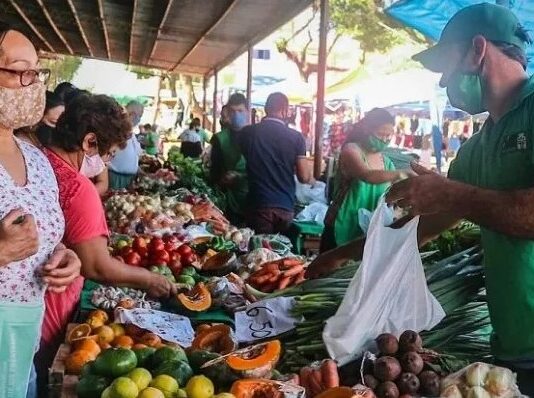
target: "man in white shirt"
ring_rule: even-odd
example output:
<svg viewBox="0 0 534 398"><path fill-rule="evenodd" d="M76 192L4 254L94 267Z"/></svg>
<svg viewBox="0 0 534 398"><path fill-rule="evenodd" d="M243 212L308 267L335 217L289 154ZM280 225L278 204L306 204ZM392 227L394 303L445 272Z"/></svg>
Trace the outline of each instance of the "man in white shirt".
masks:
<svg viewBox="0 0 534 398"><path fill-rule="evenodd" d="M111 189L115 190L127 188L138 173L139 163L139 157L143 152L139 142L133 133L131 137L127 142L126 147L116 153L109 166L109 184ZM143 105L136 101L132 101L125 107L128 113L133 127L139 125L144 111Z"/></svg>

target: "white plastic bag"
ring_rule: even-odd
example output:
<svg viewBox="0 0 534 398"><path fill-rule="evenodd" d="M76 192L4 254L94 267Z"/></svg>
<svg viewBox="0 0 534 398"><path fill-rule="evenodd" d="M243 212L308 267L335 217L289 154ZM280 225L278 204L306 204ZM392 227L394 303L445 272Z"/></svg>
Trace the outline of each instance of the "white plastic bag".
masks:
<svg viewBox="0 0 534 398"><path fill-rule="evenodd" d="M326 214L328 210L328 206L326 204L315 202L308 205L294 218L298 221L311 221L316 222L324 226L324 221Z"/></svg>
<svg viewBox="0 0 534 398"><path fill-rule="evenodd" d="M441 306L428 289L417 244L417 229L419 218L415 218L399 229L388 228L389 211L382 198L371 220L361 265L350 283L344 298L336 314L328 320L323 333L323 339L331 357L342 365L347 363L365 351L375 349L374 339L382 333L392 333L398 337L405 330L421 331L430 329L442 320L445 314Z"/></svg>
<svg viewBox="0 0 534 398"><path fill-rule="evenodd" d="M298 181L295 176L296 186L296 197L298 202L302 204L308 204L316 202L327 204L326 193L326 184L321 181L316 181L314 185L307 184L303 184Z"/></svg>

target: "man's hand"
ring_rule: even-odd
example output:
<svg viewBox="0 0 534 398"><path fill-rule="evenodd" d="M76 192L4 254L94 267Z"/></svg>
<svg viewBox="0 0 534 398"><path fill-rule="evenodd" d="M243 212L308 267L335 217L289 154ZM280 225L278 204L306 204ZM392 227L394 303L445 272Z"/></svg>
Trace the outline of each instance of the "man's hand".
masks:
<svg viewBox="0 0 534 398"><path fill-rule="evenodd" d="M50 258L43 268L42 273L43 281L48 284L48 290L55 293L63 293L69 285L80 275L81 266L81 262L75 252L66 248L63 244L59 244Z"/></svg>
<svg viewBox="0 0 534 398"><path fill-rule="evenodd" d="M22 209L17 209L9 212L0 222L0 266L4 266L12 262L24 260L38 252L39 244L37 229L33 216L26 214Z"/></svg>
<svg viewBox="0 0 534 398"><path fill-rule="evenodd" d="M148 295L155 298L167 298L172 295L177 293L177 289L175 285L171 283L168 279L161 275L155 273L151 273L149 282L149 286L147 290Z"/></svg>
<svg viewBox="0 0 534 398"><path fill-rule="evenodd" d="M395 204L402 208L407 209L411 216L443 213L447 213L454 209L454 204L458 198L454 196L455 188L455 182L429 170L418 164L412 162L412 168L416 176L398 182L393 184L386 195L386 202L389 204Z"/></svg>

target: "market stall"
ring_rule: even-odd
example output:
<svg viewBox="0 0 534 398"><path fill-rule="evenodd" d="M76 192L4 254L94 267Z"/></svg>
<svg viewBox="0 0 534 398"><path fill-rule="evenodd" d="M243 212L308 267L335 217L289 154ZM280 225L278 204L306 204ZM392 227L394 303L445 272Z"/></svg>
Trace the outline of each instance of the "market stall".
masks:
<svg viewBox="0 0 534 398"><path fill-rule="evenodd" d="M110 250L116 257L133 267L143 267L165 276L179 287L178 295L162 302L153 300L142 291L114 286L102 286L86 280L78 317L70 326L50 373L50 390L58 397L150 398L155 397L223 398L278 397L329 397L470 396L515 396L517 389L511 371L477 362L491 362L489 343L491 328L485 296L478 228L467 223L445 234L425 247L421 255L426 286L444 312L441 321L428 330L395 330L394 326L381 330L363 345L355 343L352 358L335 361L327 326L343 308L343 302L350 293L362 263L352 261L323 279L306 280L305 273L309 258L294 255L290 241L283 236L256 236L252 231L231 226L224 216L224 196L207 186L202 167L172 152L165 164L155 158L145 157L142 166L145 172L128 192L114 192L104 203L112 235ZM400 296L398 292L386 291L382 294L386 303ZM363 317L359 330L367 330L372 325Z"/></svg>

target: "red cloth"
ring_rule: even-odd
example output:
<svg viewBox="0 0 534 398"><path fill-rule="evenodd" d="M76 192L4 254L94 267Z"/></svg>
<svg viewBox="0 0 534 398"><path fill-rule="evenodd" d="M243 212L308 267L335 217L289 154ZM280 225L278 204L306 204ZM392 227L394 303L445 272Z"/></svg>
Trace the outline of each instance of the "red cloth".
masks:
<svg viewBox="0 0 534 398"><path fill-rule="evenodd" d="M53 152L49 150L44 150L55 173L59 188L59 200L65 219L65 229L64 242L68 247L101 236L105 236L109 234L104 211L99 195L93 183ZM75 282L70 285L64 293L58 294L48 292L45 296L46 309L42 331L42 344L53 342L64 331L74 312L83 286L83 277L79 277Z"/></svg>

